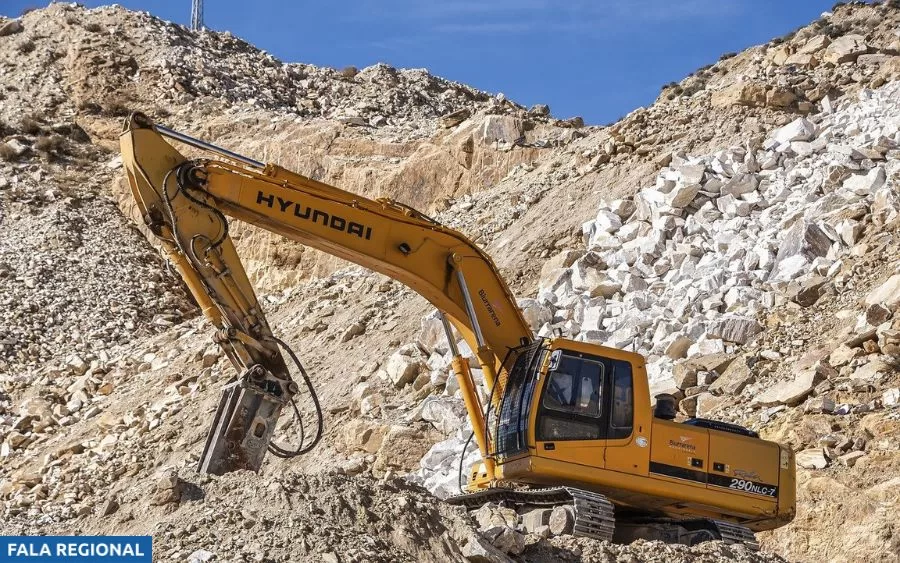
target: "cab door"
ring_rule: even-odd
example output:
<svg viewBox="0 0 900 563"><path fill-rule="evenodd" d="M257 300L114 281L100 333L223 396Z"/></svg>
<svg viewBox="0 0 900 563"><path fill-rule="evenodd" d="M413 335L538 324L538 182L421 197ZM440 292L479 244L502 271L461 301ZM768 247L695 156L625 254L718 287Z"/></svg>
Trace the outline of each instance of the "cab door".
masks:
<svg viewBox="0 0 900 563"><path fill-rule="evenodd" d="M604 455L608 422L606 392L608 374L604 359L572 350L557 350L552 353L537 407L535 434L536 456L598 468L604 467Z"/></svg>
<svg viewBox="0 0 900 563"><path fill-rule="evenodd" d="M633 358L623 357L608 359L609 401L609 422L605 455L605 469L640 475L647 475L650 454L648 449L650 432L649 414L647 408L636 409L635 404L650 404L646 397L646 379L642 364L633 364Z"/></svg>

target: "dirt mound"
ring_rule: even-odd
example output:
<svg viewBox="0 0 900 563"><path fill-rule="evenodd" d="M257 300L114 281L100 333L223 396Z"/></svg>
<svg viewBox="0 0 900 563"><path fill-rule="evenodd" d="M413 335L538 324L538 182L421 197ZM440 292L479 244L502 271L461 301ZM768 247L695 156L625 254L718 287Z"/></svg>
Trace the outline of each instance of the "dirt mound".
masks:
<svg viewBox="0 0 900 563"><path fill-rule="evenodd" d="M344 561L444 561L461 559L458 545L471 533L469 520L465 513L434 501L433 497L400 479L378 482L371 479L322 474L305 475L290 471L260 475L240 473L214 478L183 470L179 475L170 473L107 501L103 511L109 513L88 518L87 523L97 534L154 534L155 556L161 560L200 560L311 561L335 560ZM71 532L69 525L41 527L46 531Z"/></svg>

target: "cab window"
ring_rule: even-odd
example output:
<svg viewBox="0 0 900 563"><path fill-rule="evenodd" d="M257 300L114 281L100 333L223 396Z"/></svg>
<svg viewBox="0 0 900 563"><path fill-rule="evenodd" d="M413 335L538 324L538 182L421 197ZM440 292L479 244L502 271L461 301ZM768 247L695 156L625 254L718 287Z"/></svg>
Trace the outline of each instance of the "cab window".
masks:
<svg viewBox="0 0 900 563"><path fill-rule="evenodd" d="M612 361L613 372L612 379L613 383L612 388L610 423L610 427L607 438L616 439L626 438L631 435L633 427L634 406L633 391L633 382L631 364L624 361Z"/></svg>
<svg viewBox="0 0 900 563"><path fill-rule="evenodd" d="M542 441L625 439L632 435L634 414L634 386L632 368L630 362L570 351L557 351L551 356L550 365L539 405L536 439Z"/></svg>
<svg viewBox="0 0 900 563"><path fill-rule="evenodd" d="M555 371L551 372L547 384L547 390L544 397L544 406L548 409L599 418L601 414L602 374L603 366L599 363L563 355L558 367Z"/></svg>
<svg viewBox="0 0 900 563"><path fill-rule="evenodd" d="M548 375L542 398L536 439L545 441L568 440L589 440L601 438L603 425L603 407L604 367L602 363L585 358L564 354L554 360L554 365Z"/></svg>

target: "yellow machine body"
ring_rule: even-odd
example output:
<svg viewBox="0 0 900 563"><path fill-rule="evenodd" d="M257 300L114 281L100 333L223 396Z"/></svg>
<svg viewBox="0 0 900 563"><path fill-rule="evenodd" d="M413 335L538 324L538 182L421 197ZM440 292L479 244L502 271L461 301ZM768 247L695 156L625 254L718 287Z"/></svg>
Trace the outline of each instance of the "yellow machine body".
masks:
<svg viewBox="0 0 900 563"><path fill-rule="evenodd" d="M475 468L469 478L469 490L504 484L525 483L544 486L570 486L601 493L618 506L677 518L699 517L733 521L756 531L773 529L791 521L795 513L795 468L793 452L776 443L728 431L665 420L653 416L644 360L640 355L608 347L560 338L547 341L533 390L523 403L530 406L524 448L505 454L501 451L494 452L495 478L492 483L481 468ZM579 355L586 360L599 360L614 369L602 375L608 379L606 393L613 393L608 400L598 401L600 409L599 425L606 425L608 431L593 439L559 439L539 430L554 370L550 362L554 354ZM614 431L605 409L614 411L618 408L632 415ZM616 395L615 383L630 376L630 383ZM617 375L618 366L629 366L623 375ZM622 391L631 393L630 399Z"/></svg>

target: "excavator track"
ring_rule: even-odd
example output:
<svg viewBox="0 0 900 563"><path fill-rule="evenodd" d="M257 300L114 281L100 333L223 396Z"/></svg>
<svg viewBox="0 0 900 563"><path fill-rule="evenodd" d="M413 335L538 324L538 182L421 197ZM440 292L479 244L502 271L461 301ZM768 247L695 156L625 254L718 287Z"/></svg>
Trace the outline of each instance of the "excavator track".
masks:
<svg viewBox="0 0 900 563"><path fill-rule="evenodd" d="M616 528L614 506L606 497L600 494L571 487L559 487L540 489L524 489L492 488L448 498L445 503L462 506L474 511L489 502L519 507L524 506L539 508L547 508L562 505L571 505L574 509L575 520L573 535L601 540L613 541ZM729 544L740 544L758 552L759 545L754 533L749 529L738 524L720 520L704 519L680 521L667 518L642 517L636 520L626 519L623 523L628 527L636 522L670 531L666 534L675 534L667 540L677 543L676 537L684 533L693 533L705 529L708 539L719 539ZM667 537L661 536L657 538L666 541ZM635 538L625 540L627 544Z"/></svg>
<svg viewBox="0 0 900 563"><path fill-rule="evenodd" d="M759 551L759 544L752 530L740 525L720 520L709 520L715 527L719 533L722 540L729 544L742 544L755 551Z"/></svg>
<svg viewBox="0 0 900 563"><path fill-rule="evenodd" d="M753 532L744 526L726 521L710 519L675 519L671 518L626 514L618 519L614 542L627 544L639 539L656 540L674 544L695 545L705 541L718 540L730 544L740 544L754 551L759 551L759 545Z"/></svg>
<svg viewBox="0 0 900 563"><path fill-rule="evenodd" d="M464 506L468 509L475 509L489 502L500 503L517 506L551 507L561 505L573 505L575 520L573 535L608 541L612 540L615 527L614 507L604 495L570 487L553 488L520 490L500 488L493 488L453 497L446 499L447 504Z"/></svg>

